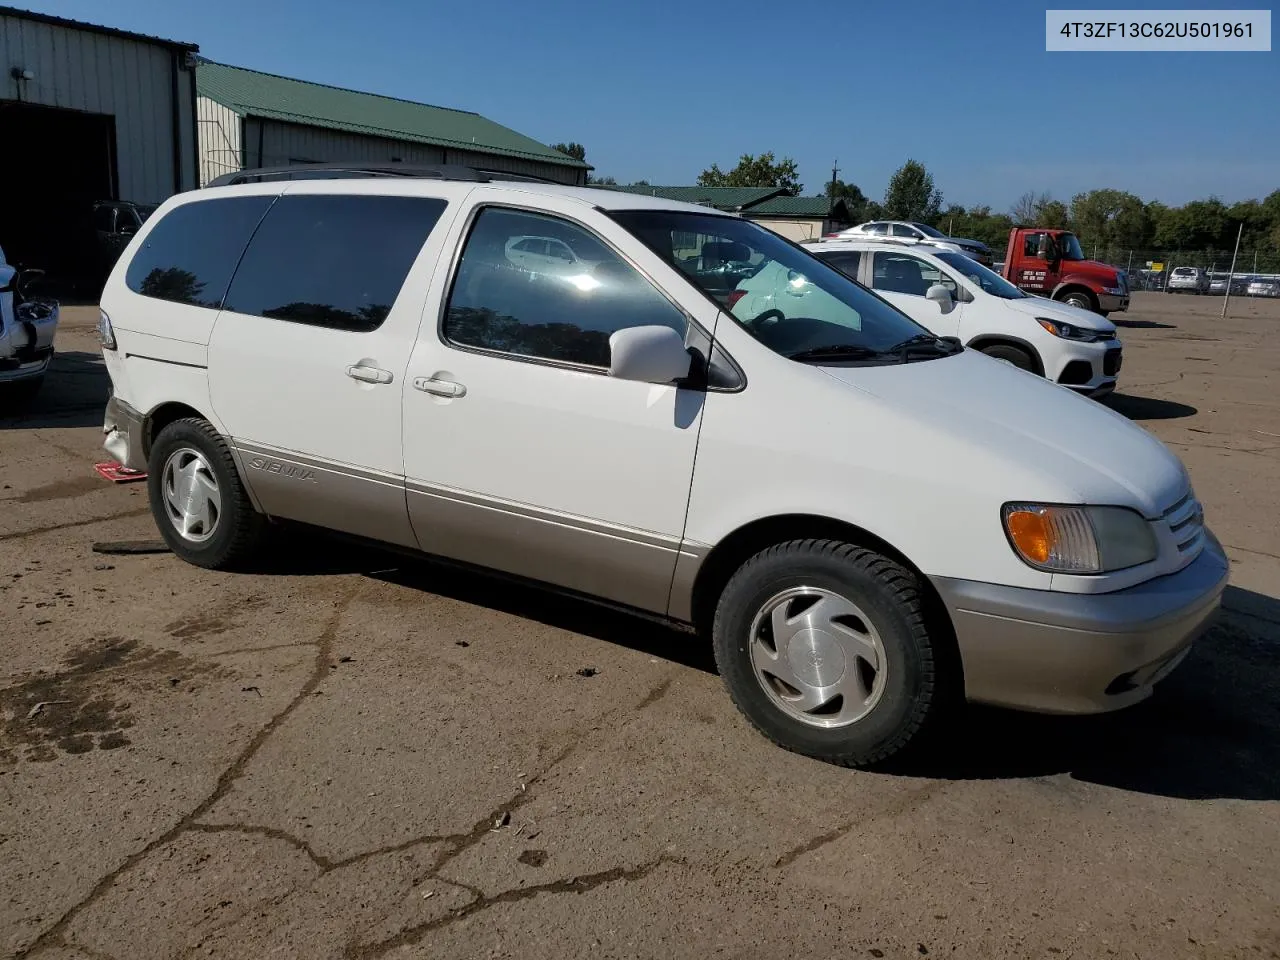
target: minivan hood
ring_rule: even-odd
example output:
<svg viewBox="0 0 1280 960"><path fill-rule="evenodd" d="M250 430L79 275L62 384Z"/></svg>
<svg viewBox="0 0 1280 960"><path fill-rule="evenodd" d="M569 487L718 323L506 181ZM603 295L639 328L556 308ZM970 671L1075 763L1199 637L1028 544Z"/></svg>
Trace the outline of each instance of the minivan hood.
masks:
<svg viewBox="0 0 1280 960"><path fill-rule="evenodd" d="M1011 309L1033 318L1038 317L1055 320L1103 333L1115 333L1116 327L1114 323L1094 312L1035 295L1023 298L1004 300L1004 304Z"/></svg>
<svg viewBox="0 0 1280 960"><path fill-rule="evenodd" d="M1021 470L1034 469L1045 479L1045 489L1072 491L1076 502L1131 506L1150 518L1158 517L1184 495L1190 483L1181 461L1150 433L1112 409L972 349L958 355L917 362L879 366L821 367L823 373L883 402L895 413L908 415L922 426L954 440L966 440L991 455L997 476L1001 460L1014 462ZM1010 491L1010 498L1042 496L1038 491Z"/></svg>

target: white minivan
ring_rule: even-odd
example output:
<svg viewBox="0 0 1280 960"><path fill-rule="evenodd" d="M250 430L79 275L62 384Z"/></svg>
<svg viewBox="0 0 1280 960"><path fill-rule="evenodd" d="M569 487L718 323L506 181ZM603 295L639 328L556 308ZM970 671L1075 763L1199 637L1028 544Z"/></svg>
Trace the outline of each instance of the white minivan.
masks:
<svg viewBox="0 0 1280 960"><path fill-rule="evenodd" d="M530 580L688 626L709 639L735 704L761 732L784 747L851 766L880 761L920 738L964 698L1040 711L1096 712L1138 702L1181 660L1218 608L1228 569L1177 456L1125 417L926 329L834 268L751 221L713 210L634 194L503 180L472 171L350 168L245 173L168 200L130 242L103 291L100 332L113 389L105 420L106 449L128 467L148 470L151 510L176 555L210 569L249 563L272 521L297 521ZM734 311L744 274L769 270L805 279L831 301L819 317L783 297L757 316ZM507 256L512 238L559 240L583 266L577 273Z"/></svg>
<svg viewBox="0 0 1280 960"><path fill-rule="evenodd" d="M1114 392L1122 362L1122 346L1114 324L1097 313L1025 292L964 254L906 246L890 241L856 241L838 240L805 246L808 251L853 277L936 334L957 337L966 345L1093 398L1100 398Z"/></svg>

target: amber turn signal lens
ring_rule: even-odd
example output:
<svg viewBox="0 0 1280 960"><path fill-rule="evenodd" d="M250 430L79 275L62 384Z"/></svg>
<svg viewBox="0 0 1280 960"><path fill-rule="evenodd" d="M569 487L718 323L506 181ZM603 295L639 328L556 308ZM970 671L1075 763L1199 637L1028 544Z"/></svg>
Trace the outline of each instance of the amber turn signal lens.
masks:
<svg viewBox="0 0 1280 960"><path fill-rule="evenodd" d="M1034 563L1045 564L1049 562L1055 537L1046 511L1016 510L1008 511L1006 518L1007 529L1016 549L1028 560Z"/></svg>

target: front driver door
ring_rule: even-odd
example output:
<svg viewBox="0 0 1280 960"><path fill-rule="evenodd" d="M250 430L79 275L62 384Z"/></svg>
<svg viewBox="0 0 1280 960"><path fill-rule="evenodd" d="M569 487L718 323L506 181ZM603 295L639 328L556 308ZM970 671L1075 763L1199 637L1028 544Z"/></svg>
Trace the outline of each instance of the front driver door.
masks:
<svg viewBox="0 0 1280 960"><path fill-rule="evenodd" d="M422 550L562 586L652 611L665 612L682 537L704 395L694 390L613 379L608 374L610 333L625 327L662 324L685 334L689 318L639 268L672 280L673 272L609 219L579 204L540 200L560 215L496 205L478 206L467 230L453 278L439 277L430 302L445 301L438 315L430 306L409 365L404 417L405 465L410 516ZM538 236L564 243L575 255L576 272L531 262L511 251L511 237Z"/></svg>
<svg viewBox="0 0 1280 960"><path fill-rule="evenodd" d="M876 292L916 321L939 336L954 336L958 334L965 305L957 300L958 286L953 278L930 262L910 254L894 251L875 251L871 259L869 284ZM954 305L949 313L943 313L937 302L927 299L926 293L934 283L940 283L951 291Z"/></svg>

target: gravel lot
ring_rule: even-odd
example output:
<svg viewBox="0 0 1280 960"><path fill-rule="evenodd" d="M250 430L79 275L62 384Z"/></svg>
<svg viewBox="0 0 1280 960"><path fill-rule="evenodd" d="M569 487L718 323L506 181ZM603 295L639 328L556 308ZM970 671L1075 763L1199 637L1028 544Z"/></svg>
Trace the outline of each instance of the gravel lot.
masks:
<svg viewBox="0 0 1280 960"><path fill-rule="evenodd" d="M91 332L96 310L66 307L55 367L37 404L19 419L0 419L0 952L51 958L254 957L790 957L1280 957L1280 340L1280 302L1237 302L1224 322L1218 300L1139 293L1124 323L1125 365L1113 406L1151 429L1183 457L1234 570L1223 618L1152 701L1125 713L1081 720L971 709L944 750L894 774L845 771L778 751L746 727L722 690L707 648L691 637L591 607L402 557L294 538L261 575L214 575L162 555L105 557L90 552L93 541L155 537L142 485L110 485L95 475L106 381Z"/></svg>

